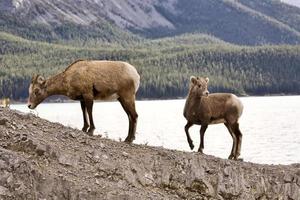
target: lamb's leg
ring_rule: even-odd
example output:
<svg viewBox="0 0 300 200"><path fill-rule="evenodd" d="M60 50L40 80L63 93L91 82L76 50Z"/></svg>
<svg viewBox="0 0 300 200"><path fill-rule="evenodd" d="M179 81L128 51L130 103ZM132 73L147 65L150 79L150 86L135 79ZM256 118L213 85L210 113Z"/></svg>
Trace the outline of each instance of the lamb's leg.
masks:
<svg viewBox="0 0 300 200"><path fill-rule="evenodd" d="M82 131L87 132L87 130L89 126L87 120L87 114L85 102L82 100L80 102L83 115L83 119L84 125L82 129Z"/></svg>
<svg viewBox="0 0 300 200"><path fill-rule="evenodd" d="M127 114L128 115L129 123L128 135L125 140L125 142L130 143L135 139L135 135L137 122L138 115L135 108L135 96L134 96L130 98L121 98L123 97L118 98L118 99L122 106L124 110Z"/></svg>
<svg viewBox="0 0 300 200"><path fill-rule="evenodd" d="M204 145L204 135L206 130L208 126L209 125L201 125L200 134L200 145L198 151L199 152L203 153Z"/></svg>
<svg viewBox="0 0 300 200"><path fill-rule="evenodd" d="M233 132L232 125L227 123L224 123L232 137L233 141L233 143L231 153L228 158L229 159L235 159L236 155L235 157L237 145L237 139L235 133Z"/></svg>
<svg viewBox="0 0 300 200"><path fill-rule="evenodd" d="M89 119L90 125L88 132L89 135L93 135L94 129L95 131L95 127L94 125L92 113L93 105L93 100L91 99L86 99L85 102L88 115Z"/></svg>
<svg viewBox="0 0 300 200"><path fill-rule="evenodd" d="M187 140L189 144L191 150L193 150L194 147L192 139L191 139L188 131L189 129L193 124L188 121L186 125L185 126L185 130L187 138Z"/></svg>
<svg viewBox="0 0 300 200"><path fill-rule="evenodd" d="M241 152L242 138L242 134L239 128L239 123L236 123L235 126L235 132L237 139L237 147L236 152L235 159L239 159L237 158L239 157Z"/></svg>

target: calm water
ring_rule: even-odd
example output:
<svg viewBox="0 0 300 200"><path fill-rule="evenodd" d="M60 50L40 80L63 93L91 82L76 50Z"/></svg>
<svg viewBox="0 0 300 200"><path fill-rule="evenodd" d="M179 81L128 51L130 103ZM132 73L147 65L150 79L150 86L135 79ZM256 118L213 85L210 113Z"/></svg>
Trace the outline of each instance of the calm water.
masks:
<svg viewBox="0 0 300 200"><path fill-rule="evenodd" d="M240 121L240 128L243 134L243 140L241 156L244 160L259 163L280 164L300 163L300 125L299 121L300 117L300 96L282 96L278 97L249 97L241 98L244 105L244 111ZM155 101L137 101L137 110L139 114L139 118L135 143L152 145L153 146L162 146L166 148L190 151L184 130L184 126L186 122L183 115L184 100L159 100ZM94 104L94 112L93 112L96 129L95 133L116 140L120 138L124 140L127 135L128 125L128 120L127 116L118 102L98 102ZM37 107L36 112L40 117L72 127L81 129L83 124L82 119L82 115L79 103L42 103ZM223 124L209 126L206 132L204 153L224 158L227 158L230 153L232 144L232 139L226 128ZM199 140L199 133L200 127L195 125L190 129L190 133L195 145L195 150L198 150ZM23 105L12 105L11 108L26 112L30 112L24 103Z"/></svg>

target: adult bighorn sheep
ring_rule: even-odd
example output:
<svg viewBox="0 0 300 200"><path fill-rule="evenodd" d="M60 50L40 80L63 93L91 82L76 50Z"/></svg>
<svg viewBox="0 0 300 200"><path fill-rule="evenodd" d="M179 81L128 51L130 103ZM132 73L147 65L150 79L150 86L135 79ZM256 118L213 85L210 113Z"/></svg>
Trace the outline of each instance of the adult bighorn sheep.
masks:
<svg viewBox="0 0 300 200"><path fill-rule="evenodd" d="M92 114L93 100L110 100L117 99L121 104L128 116L129 120L129 128L128 135L124 142L131 143L135 138L135 134L138 115L135 108L135 95L139 87L140 77L135 68L131 65L125 62L117 61L100 61L94 60L92 61L78 60L67 67L63 72L46 79L39 75L33 76L29 89L28 108L33 109L43 101L43 100L52 95L64 95L73 100L79 100L83 114L83 119L84 123L82 131L87 132L91 135L93 134L95 128Z"/></svg>
<svg viewBox="0 0 300 200"><path fill-rule="evenodd" d="M192 139L191 139L188 131L191 126L195 124L201 125L200 134L200 145L198 151L202 153L204 146L204 135L208 125L213 124L224 123L227 128L233 139L233 144L231 152L229 159L237 159L240 154L241 148L242 138L242 134L240 130L238 121L243 111L243 106L241 102L235 95L228 93L219 93L209 94L207 87L209 80L208 78L198 77L191 76L190 81L190 86L184 109L184 116L187 120L187 124L185 126L185 130L188 142L191 149L195 148L194 147Z"/></svg>

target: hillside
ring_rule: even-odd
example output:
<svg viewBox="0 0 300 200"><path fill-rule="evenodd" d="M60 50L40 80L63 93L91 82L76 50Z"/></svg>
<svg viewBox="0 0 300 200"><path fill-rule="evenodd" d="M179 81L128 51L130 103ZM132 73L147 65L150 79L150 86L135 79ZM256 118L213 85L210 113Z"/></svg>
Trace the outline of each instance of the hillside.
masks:
<svg viewBox="0 0 300 200"><path fill-rule="evenodd" d="M220 159L215 157L197 153L185 152L134 144L130 145L123 142L118 142L96 136L91 137L78 130L73 129L41 119L33 115L0 108L0 198L5 200L20 199L148 199L285 199L296 200L300 198L300 164L286 165L265 165Z"/></svg>
<svg viewBox="0 0 300 200"><path fill-rule="evenodd" d="M215 0L207 1L189 0L188 3L180 0L150 1L128 0L121 1L89 0L84 1L62 0L47 1L31 0L7 0L5 1L0 1L0 30L24 37L33 40L39 40L51 42L60 42L66 40L76 40L84 43L90 40L105 42L112 42L125 43L142 40L137 34L143 37L158 38L188 33L198 33L211 35L227 42L246 45L279 44L300 44L299 22L300 8L284 4L278 1L266 0L239 1L227 0Z"/></svg>
<svg viewBox="0 0 300 200"><path fill-rule="evenodd" d="M61 71L76 59L96 59L119 60L127 61L136 66L138 71L141 75L141 84L138 93L138 98L174 98L183 97L187 94L189 77L193 75L209 76L211 80L209 87L210 92L233 92L239 95L252 95L275 94L300 94L300 78L300 46L294 46L241 47L228 44L215 38L202 35L195 34L135 43L125 47L114 43L107 44L100 48L71 46L31 41L5 33L0 32L0 60L0 98L7 96L15 100L25 100L28 96L29 82L33 74L53 75Z"/></svg>

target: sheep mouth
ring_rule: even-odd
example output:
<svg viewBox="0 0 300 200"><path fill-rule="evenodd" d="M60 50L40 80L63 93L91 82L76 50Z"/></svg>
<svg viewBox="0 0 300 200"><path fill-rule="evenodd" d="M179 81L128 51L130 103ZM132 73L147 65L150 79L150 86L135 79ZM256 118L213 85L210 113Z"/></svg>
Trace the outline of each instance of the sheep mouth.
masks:
<svg viewBox="0 0 300 200"><path fill-rule="evenodd" d="M28 108L31 109L35 109L37 107L31 104L28 104Z"/></svg>

